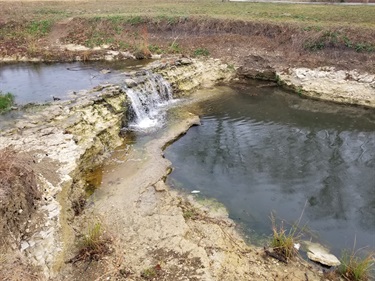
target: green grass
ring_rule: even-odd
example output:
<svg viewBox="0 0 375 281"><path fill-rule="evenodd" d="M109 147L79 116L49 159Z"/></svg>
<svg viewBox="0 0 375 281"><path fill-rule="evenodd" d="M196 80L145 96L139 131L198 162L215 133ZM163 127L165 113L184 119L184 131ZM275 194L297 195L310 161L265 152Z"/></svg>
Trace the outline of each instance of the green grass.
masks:
<svg viewBox="0 0 375 281"><path fill-rule="evenodd" d="M164 52L164 50L160 47L156 45L152 45L152 44L148 46L148 50L149 49L151 53L156 54L163 54Z"/></svg>
<svg viewBox="0 0 375 281"><path fill-rule="evenodd" d="M199 218L199 213L197 209L192 206L188 206L191 208L184 209L183 212L183 216L185 220L195 220L198 216Z"/></svg>
<svg viewBox="0 0 375 281"><path fill-rule="evenodd" d="M355 50L357 52L373 52L375 49L375 45L371 43L361 41L357 41L358 39L354 42L349 36L337 30L334 31L330 30L325 30L320 36L316 38L312 38L308 39L304 45L305 49L312 51L317 51L322 50L326 48L340 48L344 47Z"/></svg>
<svg viewBox="0 0 375 281"><path fill-rule="evenodd" d="M44 1L42 6L29 2L3 2L0 11L0 38L8 48L0 50L0 55L7 55L16 51L33 56L50 56L44 48L40 37L48 35L55 23L68 18L74 18L67 26L69 33L67 41L92 47L108 44L115 48L133 51L146 50L150 43L137 33L136 29L149 28L151 33L158 32L159 27L164 31L168 31L176 26L175 41L162 49L156 49L154 53L170 53L179 54L186 51L183 39L185 23L188 28L193 24L199 29L215 32L232 32L251 36L264 35L261 39L279 41L280 48L289 48L288 53L328 51L333 50L352 50L359 53L375 53L375 31L375 6L351 6L284 4L268 3L224 2L216 0L186 0L182 1L166 0L155 1L151 0L143 0L141 6L137 0L127 0L125 6L123 0L97 0L95 1L74 1L74 10L70 1L62 2ZM211 53L206 49L202 48L191 51L192 56L206 56ZM240 20L229 24L230 20Z"/></svg>
<svg viewBox="0 0 375 281"><path fill-rule="evenodd" d="M247 21L269 21L289 23L300 23L305 26L326 26L353 27L357 26L366 27L375 27L375 6L369 6L303 5L297 4L254 3L234 2L223 2L216 0L202 0L198 1L190 0L181 1L165 0L156 1L150 0L144 0L140 6L139 1L131 0L127 1L125 5L122 0L97 1L79 2L74 2L74 9L71 8L72 2L58 3L45 1L42 8L30 2L22 2L22 5L5 2L5 5L11 5L12 9L3 9L4 12L0 12L0 18L7 19L16 19L21 17L32 18L37 21L49 20L58 18L79 16L90 17L99 16L128 17L127 22L135 25L142 23L142 16L156 17L165 20L173 24L180 17L200 16L233 19L239 19Z"/></svg>
<svg viewBox="0 0 375 281"><path fill-rule="evenodd" d="M132 16L126 19L126 22L132 25L139 25L143 23L144 23L144 18L138 15L134 16Z"/></svg>
<svg viewBox="0 0 375 281"><path fill-rule="evenodd" d="M354 281L362 281L369 280L372 267L374 266L374 254L372 253L368 254L364 257L359 257L357 252L351 251L344 251L341 258L341 264L338 268L338 273L342 276L347 280Z"/></svg>
<svg viewBox="0 0 375 281"><path fill-rule="evenodd" d="M294 244L298 242L292 230L288 232L287 231L283 226L277 227L273 227L273 236L272 236L270 245L274 250L275 251L282 256L287 260L291 258L296 255L297 252L295 248L294 249Z"/></svg>
<svg viewBox="0 0 375 281"><path fill-rule="evenodd" d="M50 20L41 20L39 21L31 21L31 22L28 27L28 31L31 35L42 36L46 35L51 29L53 22Z"/></svg>
<svg viewBox="0 0 375 281"><path fill-rule="evenodd" d="M174 41L174 43L173 41L169 47L169 52L177 54L180 53L182 53L182 49L179 44Z"/></svg>
<svg viewBox="0 0 375 281"><path fill-rule="evenodd" d="M8 92L9 93L3 94L0 90L0 113L3 113L9 111L11 107L14 103L14 99L15 99L13 94Z"/></svg>
<svg viewBox="0 0 375 281"><path fill-rule="evenodd" d="M209 56L210 53L208 49L204 48L198 48L194 50L193 54L195 57L202 56Z"/></svg>

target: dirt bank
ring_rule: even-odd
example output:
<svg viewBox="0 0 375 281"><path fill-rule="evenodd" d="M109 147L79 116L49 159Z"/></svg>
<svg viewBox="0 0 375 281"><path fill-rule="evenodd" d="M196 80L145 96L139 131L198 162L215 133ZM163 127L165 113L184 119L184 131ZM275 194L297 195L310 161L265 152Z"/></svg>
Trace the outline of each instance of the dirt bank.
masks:
<svg viewBox="0 0 375 281"><path fill-rule="evenodd" d="M356 69L360 71L375 72L375 33L373 27L357 26L304 25L287 22L261 21L250 21L227 19L218 19L206 17L166 16L96 15L67 17L62 11L67 8L61 2L57 13L62 15L51 18L50 8L42 6L39 10L31 4L15 5L3 2L0 39L0 56L3 61L25 61L30 60L65 61L103 59L112 53L112 59L123 59L134 53L137 57L147 56L152 53L160 55L173 54L182 54L190 56L212 56L236 65L243 65L244 59L250 55L260 55L267 58L276 68L333 66L339 69L348 70ZM69 48L69 44L77 44L83 47L74 49ZM88 8L78 1L84 11Z"/></svg>
<svg viewBox="0 0 375 281"><path fill-rule="evenodd" d="M4 15L4 19L0 24L2 31L0 49L0 59L4 62L31 61L68 61L140 59L149 57L158 58L165 58L172 54L177 55L201 57L208 56L217 58L237 69L239 77L273 80L277 80L299 94L314 98L344 103L374 107L375 101L374 75L375 71L375 33L373 28L353 26L306 26L291 23L261 22L197 17L135 16L117 15L74 17L53 20L10 18ZM309 81L301 77L302 69L307 69ZM10 9L22 10L22 7L6 7ZM315 80L317 85L306 85ZM327 83L322 83L324 75ZM342 71L337 77L333 74ZM33 7L25 5L25 9Z"/></svg>

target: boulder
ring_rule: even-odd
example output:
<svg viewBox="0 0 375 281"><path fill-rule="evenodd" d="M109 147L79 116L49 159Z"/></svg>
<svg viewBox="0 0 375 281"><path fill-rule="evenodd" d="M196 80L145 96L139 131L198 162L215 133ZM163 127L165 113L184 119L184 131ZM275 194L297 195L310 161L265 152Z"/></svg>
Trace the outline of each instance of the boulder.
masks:
<svg viewBox="0 0 375 281"><path fill-rule="evenodd" d="M322 264L328 266L337 266L341 264L337 257L332 254L330 254L328 249L317 243L316 243L305 241L303 243L307 251L307 255L310 260L321 263Z"/></svg>
<svg viewBox="0 0 375 281"><path fill-rule="evenodd" d="M276 81L276 70L272 67L270 62L265 58L257 55L251 55L245 58L243 66L241 66L238 70L238 76L241 78L246 78L263 80L272 81Z"/></svg>

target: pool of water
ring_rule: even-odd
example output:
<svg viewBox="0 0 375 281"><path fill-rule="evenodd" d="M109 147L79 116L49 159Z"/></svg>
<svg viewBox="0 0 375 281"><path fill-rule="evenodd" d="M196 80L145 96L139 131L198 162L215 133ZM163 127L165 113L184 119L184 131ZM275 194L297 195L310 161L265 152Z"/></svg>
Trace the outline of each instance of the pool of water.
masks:
<svg viewBox="0 0 375 281"><path fill-rule="evenodd" d="M15 95L15 101L17 104L40 103L52 101L53 97L63 99L67 99L77 91L92 88L100 84L120 82L125 77L120 73L143 66L150 61L141 62L132 60L117 62L91 62L85 63L81 62L67 63L26 63L8 64L0 65L0 89L3 93L10 92Z"/></svg>
<svg viewBox="0 0 375 281"><path fill-rule="evenodd" d="M166 149L165 156L172 161L174 169L167 181L174 186L188 191L199 190L201 196L215 198L225 204L228 209L230 217L240 224L249 236L267 236L271 234L271 211L276 217L292 224L303 214L300 226L307 226L313 239L329 246L334 253L339 255L343 248L352 248L355 239L357 248L369 246L375 249L375 111L337 105L303 99L277 88L260 88L256 85L240 86L235 86L225 95L213 100L202 103L197 111L202 115L202 125L190 129L187 134Z"/></svg>

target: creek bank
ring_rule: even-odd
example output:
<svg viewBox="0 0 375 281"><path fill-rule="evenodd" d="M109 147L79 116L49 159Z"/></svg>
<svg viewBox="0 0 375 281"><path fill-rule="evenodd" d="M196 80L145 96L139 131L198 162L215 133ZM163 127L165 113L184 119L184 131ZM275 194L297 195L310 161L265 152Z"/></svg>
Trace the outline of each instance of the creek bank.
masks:
<svg viewBox="0 0 375 281"><path fill-rule="evenodd" d="M277 72L277 76L281 84L288 88L292 89L300 95L315 99L353 105L358 105L366 107L375 108L375 75L367 73L360 73L355 70L350 71L338 70L332 67L321 67L316 69L300 68L293 68L286 71Z"/></svg>
<svg viewBox="0 0 375 281"><path fill-rule="evenodd" d="M21 151L28 154L33 160L33 165L44 167L37 170L38 185L42 199L37 206L38 220L30 223L36 227L32 232L16 234L15 249L5 249L11 256L17 248L26 257L30 263L41 268L45 279L52 278L58 272L66 257L66 249L73 243L74 232L70 226L75 214L80 213L82 209L81 199L84 192L84 174L107 158L113 149L121 144L120 129L127 124L127 97L124 89L115 85L103 85L88 91L80 91L73 100L55 102L51 104L39 107L34 113L25 115L17 121L8 129L1 132L0 137L0 148L11 147L17 151ZM160 64L156 63L148 67L166 76L173 77L172 87L177 91L181 89L188 92L202 86L211 86L219 80L228 81L233 75L233 71L217 60L209 60L202 62L195 60L181 59L171 59Z"/></svg>
<svg viewBox="0 0 375 281"><path fill-rule="evenodd" d="M300 67L286 66L280 62L280 58L281 54L254 51L253 54L242 57L237 59L229 58L229 61L236 61L237 75L240 79L251 79L271 81L277 82L280 85L295 92L299 95L314 99L327 101L351 105L358 105L371 108L375 108L375 74L369 73L363 71L338 69L333 66L307 67ZM59 44L53 47L58 49L65 61L97 61L101 60L110 61L118 61L130 59L136 59L136 54L126 51L112 50L110 45L103 45L90 48L82 45L72 44ZM4 56L0 58L0 62L53 62L57 60L40 57L31 57L15 55ZM187 89L190 93L195 87L191 84L197 83L193 81L188 82L189 78L187 76L185 80ZM171 61L168 57L164 58L159 54L150 54L151 59L160 59L163 61ZM214 82L215 77L211 78ZM183 58L181 62L183 65Z"/></svg>
<svg viewBox="0 0 375 281"><path fill-rule="evenodd" d="M250 55L244 60L244 64L239 67L238 72L238 76L242 79L254 79L272 81L276 82L280 85L295 92L299 95L314 99L350 105L357 105L375 109L375 75L370 73L362 72L355 70L339 70L333 67L324 66L316 68L294 67L286 68L271 62L268 58L257 55Z"/></svg>

